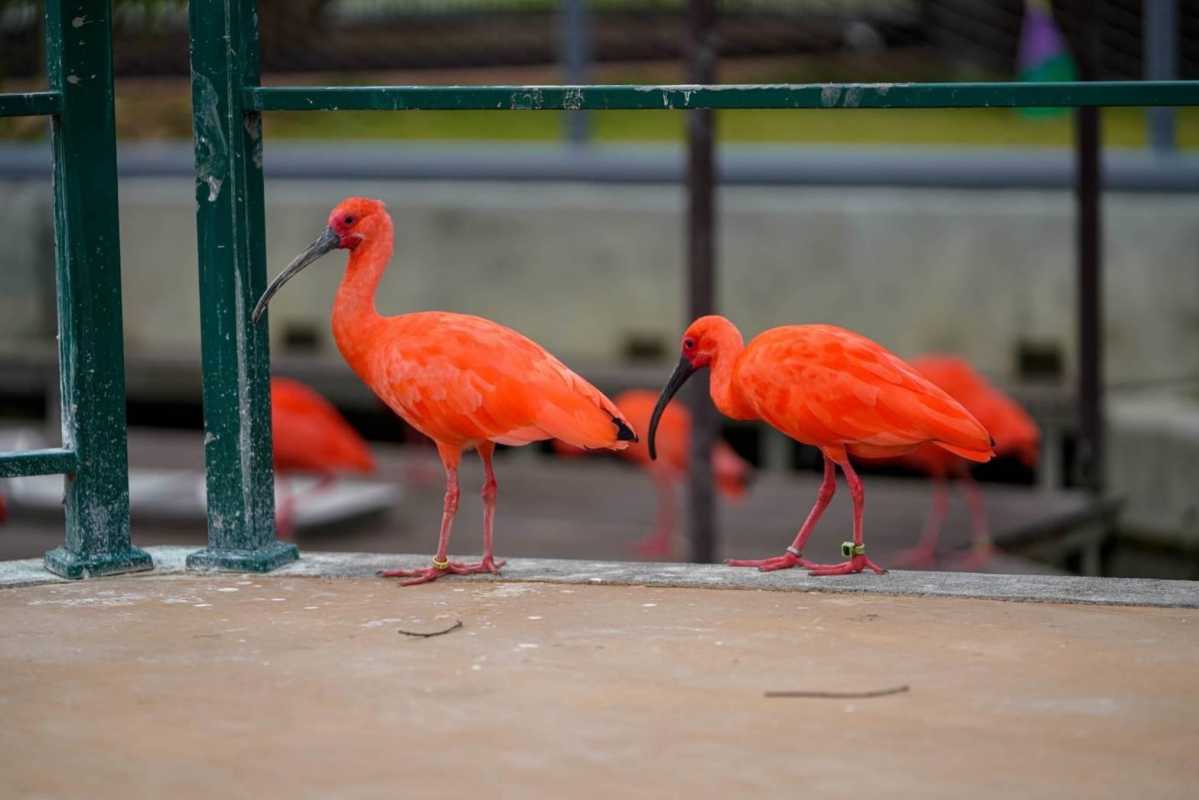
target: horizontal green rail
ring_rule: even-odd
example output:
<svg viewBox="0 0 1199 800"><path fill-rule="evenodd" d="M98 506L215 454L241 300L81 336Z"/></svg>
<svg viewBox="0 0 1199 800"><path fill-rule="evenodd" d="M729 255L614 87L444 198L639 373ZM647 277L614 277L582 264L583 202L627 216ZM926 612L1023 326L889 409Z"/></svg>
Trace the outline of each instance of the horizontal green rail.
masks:
<svg viewBox="0 0 1199 800"><path fill-rule="evenodd" d="M890 83L669 86L372 86L350 87L247 87L242 92L245 109L256 111L349 110L370 111L418 110L581 110L911 108L1061 107L1104 106L1199 106L1199 81L1026 83Z"/></svg>
<svg viewBox="0 0 1199 800"><path fill-rule="evenodd" d="M37 91L39 92L7 93L0 94L0 117L48 116L60 113L62 109L62 94L56 91Z"/></svg>
<svg viewBox="0 0 1199 800"><path fill-rule="evenodd" d="M0 478L5 478L70 473L76 471L78 464L78 458L75 451L61 448L52 448L18 452L0 453Z"/></svg>

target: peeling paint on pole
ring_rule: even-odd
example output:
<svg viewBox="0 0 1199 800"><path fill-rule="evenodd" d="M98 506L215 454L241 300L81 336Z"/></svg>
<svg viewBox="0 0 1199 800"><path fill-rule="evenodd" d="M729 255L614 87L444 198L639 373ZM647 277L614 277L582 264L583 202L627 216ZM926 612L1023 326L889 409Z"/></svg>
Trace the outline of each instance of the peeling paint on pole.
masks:
<svg viewBox="0 0 1199 800"><path fill-rule="evenodd" d="M263 198L261 114L243 107L243 87L258 84L257 19L253 0L193 0L190 4L193 98L201 318L209 547L190 556L188 563L192 567L266 571L299 557L296 547L275 538L267 326L250 324L249 312L266 282Z"/></svg>
<svg viewBox="0 0 1199 800"><path fill-rule="evenodd" d="M990 108L1115 106L1199 106L1199 81L1117 82L1075 83L893 83L718 85L456 86L322 86L248 87L243 92L244 107L257 111L304 111L337 109L349 111L436 110L534 110L538 111L585 110L907 108Z"/></svg>
<svg viewBox="0 0 1199 800"><path fill-rule="evenodd" d="M41 466L63 462L50 455L56 452L73 461L65 475L66 545L46 553L45 566L57 575L74 578L152 569L150 555L132 546L130 529L118 221L116 151L109 7L107 0L47 0L45 18L47 64L50 86L62 97L59 112L53 119L55 240L58 286L58 329L63 450L48 451Z"/></svg>

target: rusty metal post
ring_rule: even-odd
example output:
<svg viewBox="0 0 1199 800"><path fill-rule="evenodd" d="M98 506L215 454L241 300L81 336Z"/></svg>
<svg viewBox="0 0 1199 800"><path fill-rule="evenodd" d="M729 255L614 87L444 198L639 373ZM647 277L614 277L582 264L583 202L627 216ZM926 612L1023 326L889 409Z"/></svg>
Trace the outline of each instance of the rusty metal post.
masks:
<svg viewBox="0 0 1199 800"><path fill-rule="evenodd" d="M578 85L587 83L591 59L591 32L590 17L587 0L561 0L561 57L567 84ZM565 133L570 145L579 146L587 144L591 136L591 120L587 111L577 110L564 112Z"/></svg>
<svg viewBox="0 0 1199 800"><path fill-rule="evenodd" d="M1081 484L1095 494L1103 492L1105 471L1104 460L1102 299L1102 248L1100 107L1081 107L1075 113L1077 280L1078 367L1077 392L1079 426L1076 476ZM1083 10L1079 55L1080 73L1083 80L1096 80L1099 66L1099 38L1093 15Z"/></svg>
<svg viewBox="0 0 1199 800"><path fill-rule="evenodd" d="M688 321L715 311L715 289L716 217L714 181L714 110L705 109L688 111L688 159L687 180L688 202L687 235L688 274ZM710 564L714 559L718 532L711 466L711 452L718 428L717 414L708 396L707 381L695 381L687 398L693 419L688 488L688 533L691 561ZM715 83L717 52L715 37L715 0L689 0L689 79L694 85Z"/></svg>

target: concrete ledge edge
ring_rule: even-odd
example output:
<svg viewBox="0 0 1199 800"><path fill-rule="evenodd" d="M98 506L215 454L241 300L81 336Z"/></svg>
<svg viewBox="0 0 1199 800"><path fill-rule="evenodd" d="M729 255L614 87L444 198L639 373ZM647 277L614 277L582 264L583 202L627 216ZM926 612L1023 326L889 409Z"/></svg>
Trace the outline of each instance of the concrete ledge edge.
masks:
<svg viewBox="0 0 1199 800"><path fill-rule="evenodd" d="M1007 575L943 572L892 571L882 576L870 574L814 579L801 570L765 573L722 566L672 563L638 563L519 558L510 560L500 576L453 577L448 580L531 582L595 585L629 585L690 588L848 593L909 596L954 597L1030 602L1188 608L1199 608L1199 582L1174 580L1034 575ZM301 559L260 577L356 578L373 577L379 569L410 568L428 565L429 556L361 553L316 553L302 553ZM0 562L0 589L70 582L48 572L40 559ZM186 570L185 559L195 546L148 547L157 569L124 577L192 576L205 573Z"/></svg>

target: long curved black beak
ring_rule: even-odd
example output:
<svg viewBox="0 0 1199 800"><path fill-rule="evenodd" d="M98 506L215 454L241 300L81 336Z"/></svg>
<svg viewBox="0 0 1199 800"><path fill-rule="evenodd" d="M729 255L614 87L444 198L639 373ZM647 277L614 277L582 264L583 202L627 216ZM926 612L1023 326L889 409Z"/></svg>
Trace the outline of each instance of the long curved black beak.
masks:
<svg viewBox="0 0 1199 800"><path fill-rule="evenodd" d="M254 324L258 323L268 304L277 291L289 280L310 264L317 260L325 254L338 247L340 243L340 239L336 232L327 227L323 234L317 239L304 251L292 260L284 270L280 272L268 286L254 308L251 319Z"/></svg>
<svg viewBox="0 0 1199 800"><path fill-rule="evenodd" d="M655 440L656 432L661 416L669 402L682 386L697 369L686 357L681 357L679 362L662 392L653 411L650 422L647 441L651 460L656 460L656 444Z"/></svg>

